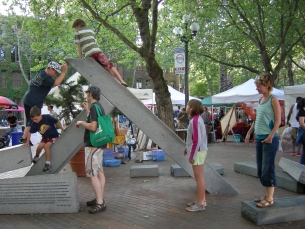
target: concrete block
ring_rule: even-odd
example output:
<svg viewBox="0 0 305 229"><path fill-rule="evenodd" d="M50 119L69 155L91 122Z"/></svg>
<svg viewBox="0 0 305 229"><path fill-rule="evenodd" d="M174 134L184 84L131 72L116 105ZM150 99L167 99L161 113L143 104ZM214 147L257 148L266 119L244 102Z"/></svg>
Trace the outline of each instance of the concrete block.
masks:
<svg viewBox="0 0 305 229"><path fill-rule="evenodd" d="M158 177L159 175L158 165L132 165L130 169L130 177Z"/></svg>
<svg viewBox="0 0 305 229"><path fill-rule="evenodd" d="M220 164L216 162L209 162L210 166L217 172L221 175L225 174L224 173L224 170L223 165Z"/></svg>
<svg viewBox="0 0 305 229"><path fill-rule="evenodd" d="M244 162L235 162L234 165L234 171L237 172L252 176L257 177L258 177L257 172L257 167L256 162L248 161Z"/></svg>
<svg viewBox="0 0 305 229"><path fill-rule="evenodd" d="M26 214L49 213L75 213L79 211L78 189L76 173L60 173L58 174L40 175L27 177L6 179L0 180L0 214Z"/></svg>
<svg viewBox="0 0 305 229"><path fill-rule="evenodd" d="M16 146L0 149L0 173L2 173L17 169L18 169L29 166L33 163L31 163L32 159L31 148L27 146L18 145Z"/></svg>
<svg viewBox="0 0 305 229"><path fill-rule="evenodd" d="M294 197L290 197L275 199L274 205L270 207L266 208L260 208L256 207L256 203L253 200L249 201L242 201L241 208L241 212L242 216L257 225L273 224L301 220L305 220L305 196L296 196Z"/></svg>
<svg viewBox="0 0 305 229"><path fill-rule="evenodd" d="M283 157L282 156L279 162L279 166L287 173L297 181L303 184L305 184L305 166L293 161Z"/></svg>
<svg viewBox="0 0 305 229"><path fill-rule="evenodd" d="M295 179L288 174L284 172L278 172L276 173L277 181L277 186L290 191L297 193L303 193L305 190L305 185L296 181Z"/></svg>
<svg viewBox="0 0 305 229"><path fill-rule="evenodd" d="M171 173L174 177L190 177L190 176L186 171L182 169L179 165L175 164L176 165L171 165L170 169Z"/></svg>
<svg viewBox="0 0 305 229"><path fill-rule="evenodd" d="M185 142L180 139L175 133L148 109L145 106L142 102L138 99L127 89L123 87L103 68L94 60L91 58L78 58L65 60L93 85L99 86L103 95L107 100L121 111L147 135L155 143L171 158L182 168L189 174L194 177L191 165L182 153L178 153L185 148ZM211 180L218 180L219 187L215 190L221 195L223 190L227 195L231 190L231 194L236 194L236 189L228 184L218 173L211 169L211 173L205 175ZM214 194L213 192L214 188L207 185L206 189L209 193ZM131 106L126 106L126 101L133 105Z"/></svg>

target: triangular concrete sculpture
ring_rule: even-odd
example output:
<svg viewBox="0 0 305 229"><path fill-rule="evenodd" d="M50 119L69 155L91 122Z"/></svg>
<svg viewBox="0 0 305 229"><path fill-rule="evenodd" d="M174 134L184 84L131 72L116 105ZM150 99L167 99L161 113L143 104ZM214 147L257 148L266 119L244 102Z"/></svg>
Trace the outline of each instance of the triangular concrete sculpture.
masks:
<svg viewBox="0 0 305 229"><path fill-rule="evenodd" d="M94 60L91 58L80 58L78 59L67 59L67 62L73 67L93 85L98 86L101 90L102 95L111 103L121 111L161 148L180 166L194 178L194 175L191 166L186 158L183 154L183 150L185 147L185 143L170 129L161 121L139 100L127 89L116 80ZM237 190L226 182L220 175L207 164L205 167L206 187L207 191L212 194L238 194Z"/></svg>

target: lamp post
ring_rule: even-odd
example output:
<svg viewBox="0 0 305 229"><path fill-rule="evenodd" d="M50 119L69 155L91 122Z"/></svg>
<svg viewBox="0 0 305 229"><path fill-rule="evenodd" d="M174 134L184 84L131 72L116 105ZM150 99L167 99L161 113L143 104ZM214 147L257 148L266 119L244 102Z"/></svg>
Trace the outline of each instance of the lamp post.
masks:
<svg viewBox="0 0 305 229"><path fill-rule="evenodd" d="M184 15L181 21L184 24L185 32L184 34L182 27L176 27L173 29L173 33L177 35L180 39L181 42L184 42L185 46L185 74L184 72L185 78L185 106L186 106L189 100L189 89L188 74L189 68L188 53L188 49L189 41L195 37L197 33L200 28L199 24L195 22L191 24L189 29L188 28L189 23L190 25L191 19L190 15L186 15L188 14ZM191 31L189 31L190 28Z"/></svg>

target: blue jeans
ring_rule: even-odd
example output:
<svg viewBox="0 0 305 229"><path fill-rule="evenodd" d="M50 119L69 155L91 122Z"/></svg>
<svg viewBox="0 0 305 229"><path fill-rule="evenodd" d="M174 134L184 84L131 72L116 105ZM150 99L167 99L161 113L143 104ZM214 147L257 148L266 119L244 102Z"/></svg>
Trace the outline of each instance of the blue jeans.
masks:
<svg viewBox="0 0 305 229"><path fill-rule="evenodd" d="M279 144L279 140L278 137L273 137L272 142L273 143L261 143L262 139L256 139L256 159L258 176L260 179L261 184L266 187L273 187L277 185L277 182L275 172L275 164L274 164L276 153L278 149Z"/></svg>
<svg viewBox="0 0 305 229"><path fill-rule="evenodd" d="M128 158L131 159L131 148L132 146L134 151L136 148L136 143L132 144L127 144L129 149L128 154Z"/></svg>
<svg viewBox="0 0 305 229"><path fill-rule="evenodd" d="M12 138L12 134L10 133L17 132L17 127L10 127L10 130L8 131L7 132L10 137L11 138Z"/></svg>
<svg viewBox="0 0 305 229"><path fill-rule="evenodd" d="M300 159L300 164L305 165L305 136L304 134L301 138L301 142L303 146L302 153Z"/></svg>

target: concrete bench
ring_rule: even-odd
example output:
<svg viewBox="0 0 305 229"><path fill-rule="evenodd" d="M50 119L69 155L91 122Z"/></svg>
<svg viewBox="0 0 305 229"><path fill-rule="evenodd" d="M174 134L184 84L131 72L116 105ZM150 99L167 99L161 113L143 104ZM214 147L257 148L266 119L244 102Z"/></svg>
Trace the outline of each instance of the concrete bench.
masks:
<svg viewBox="0 0 305 229"><path fill-rule="evenodd" d="M174 177L190 177L190 175L183 169L178 165L176 163L175 165L171 165L170 169L171 173Z"/></svg>
<svg viewBox="0 0 305 229"><path fill-rule="evenodd" d="M305 184L305 166L291 160L287 159L283 157L282 156L279 162L279 166L287 173L297 181L303 184Z"/></svg>
<svg viewBox="0 0 305 229"><path fill-rule="evenodd" d="M158 165L132 165L130 169L130 177L157 177L159 176Z"/></svg>
<svg viewBox="0 0 305 229"><path fill-rule="evenodd" d="M305 220L305 196L296 196L292 197L281 198L275 199L273 206L265 208L260 208L256 207L256 203L253 200L249 201L242 201L241 209L241 213L243 217L257 225L273 224L301 220Z"/></svg>
<svg viewBox="0 0 305 229"><path fill-rule="evenodd" d="M305 185L296 181L295 179L288 174L284 172L278 172L276 173L277 181L277 186L284 189L297 193L303 193L305 190Z"/></svg>
<svg viewBox="0 0 305 229"><path fill-rule="evenodd" d="M258 177L257 172L257 167L256 162L250 161L246 161L248 162L235 162L234 165L234 171L237 172L252 176L257 177Z"/></svg>

